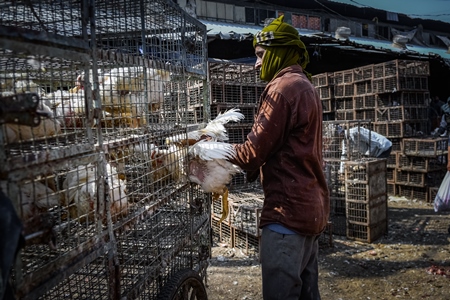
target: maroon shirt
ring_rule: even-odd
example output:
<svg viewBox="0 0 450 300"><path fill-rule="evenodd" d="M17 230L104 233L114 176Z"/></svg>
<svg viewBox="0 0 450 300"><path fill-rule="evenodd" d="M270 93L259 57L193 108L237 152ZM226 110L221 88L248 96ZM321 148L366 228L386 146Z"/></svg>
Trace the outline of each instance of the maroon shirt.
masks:
<svg viewBox="0 0 450 300"><path fill-rule="evenodd" d="M328 190L322 167L322 108L320 99L317 92L298 64L285 68L280 72L269 82L260 98L259 108L252 129L244 143L234 145L237 153L236 157L231 161L250 173L259 169L265 197L260 223L260 227L273 223L278 223L303 235L315 235L323 232L328 220L330 207Z"/></svg>

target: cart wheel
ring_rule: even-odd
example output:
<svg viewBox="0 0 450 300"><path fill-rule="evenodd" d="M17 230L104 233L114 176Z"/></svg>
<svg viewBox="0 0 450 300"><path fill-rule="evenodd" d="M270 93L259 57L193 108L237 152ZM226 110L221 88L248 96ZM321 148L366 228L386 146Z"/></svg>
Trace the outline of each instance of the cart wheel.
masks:
<svg viewBox="0 0 450 300"><path fill-rule="evenodd" d="M157 299L160 300L207 300L207 295L205 287L201 278L198 273L190 269L186 269L180 271L173 276L167 283L163 288L160 294Z"/></svg>

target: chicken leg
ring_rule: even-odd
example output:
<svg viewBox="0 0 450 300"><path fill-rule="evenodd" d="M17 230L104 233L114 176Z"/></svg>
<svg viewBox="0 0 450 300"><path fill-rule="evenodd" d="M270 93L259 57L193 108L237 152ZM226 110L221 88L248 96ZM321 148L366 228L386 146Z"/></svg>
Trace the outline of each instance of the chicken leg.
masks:
<svg viewBox="0 0 450 300"><path fill-rule="evenodd" d="M215 201L219 200L220 197L222 197L222 215L219 221L220 222L221 222L227 217L229 212L228 193L228 189L225 187L222 194L216 193L212 193L212 200Z"/></svg>

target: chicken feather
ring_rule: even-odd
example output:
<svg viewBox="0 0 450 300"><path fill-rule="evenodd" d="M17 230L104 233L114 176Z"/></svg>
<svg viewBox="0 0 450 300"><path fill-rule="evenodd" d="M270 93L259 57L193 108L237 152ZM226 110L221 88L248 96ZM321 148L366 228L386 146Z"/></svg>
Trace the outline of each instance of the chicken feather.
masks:
<svg viewBox="0 0 450 300"><path fill-rule="evenodd" d="M198 156L200 159L204 160L225 159L233 157L235 153L235 151L232 145L223 142L209 141L202 140L193 145L189 150L190 155L194 156Z"/></svg>
<svg viewBox="0 0 450 300"><path fill-rule="evenodd" d="M238 108L233 108L218 115L214 120L212 120L202 129L170 137L166 139L166 144L178 147L190 146L188 153L188 166L187 175L190 181L199 185L204 192L213 194L213 200L218 200L222 195L222 215L219 222L224 220L228 214L228 191L227 184L229 184L235 174L243 172L238 166L231 163L228 159L234 156L235 151L232 145L225 142L229 139L225 125L230 122L237 122L245 118Z"/></svg>
<svg viewBox="0 0 450 300"><path fill-rule="evenodd" d="M238 122L244 118L243 114L239 112L241 110L234 108L219 114L216 118L208 123L205 128L195 131L188 133L188 139L199 140L203 136L208 136L216 140L220 141L224 141L228 140L228 137L226 129L224 125L230 122Z"/></svg>

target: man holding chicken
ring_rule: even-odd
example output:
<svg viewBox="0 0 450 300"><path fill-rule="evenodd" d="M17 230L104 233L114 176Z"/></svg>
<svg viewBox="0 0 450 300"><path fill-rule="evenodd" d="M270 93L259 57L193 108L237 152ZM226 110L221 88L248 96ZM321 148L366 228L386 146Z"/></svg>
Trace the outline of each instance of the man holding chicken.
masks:
<svg viewBox="0 0 450 300"><path fill-rule="evenodd" d="M320 98L309 79L309 75L304 69L309 61L308 53L295 28L284 22L282 16L272 22L256 35L253 42L257 59L255 67L261 69L260 78L268 83L260 98L258 111L252 129L244 143L235 145L236 155L231 161L246 171L249 181L255 180L260 175L265 197L260 223L262 228L261 253L263 292L264 299L303 300L320 300L318 285L318 237L325 229L329 216L330 205L327 185L322 169L322 110Z"/></svg>

